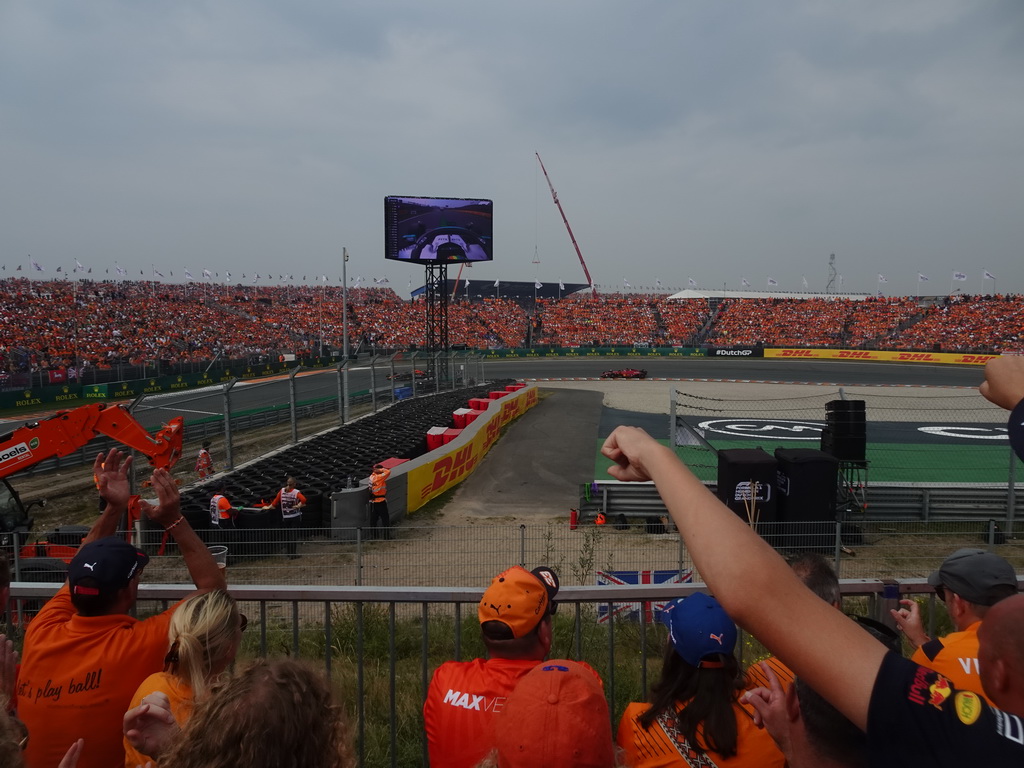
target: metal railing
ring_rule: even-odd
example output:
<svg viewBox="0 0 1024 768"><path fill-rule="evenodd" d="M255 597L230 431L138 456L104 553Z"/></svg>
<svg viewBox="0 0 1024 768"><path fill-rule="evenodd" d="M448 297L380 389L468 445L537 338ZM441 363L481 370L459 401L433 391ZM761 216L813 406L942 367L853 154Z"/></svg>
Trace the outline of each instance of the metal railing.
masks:
<svg viewBox="0 0 1024 768"><path fill-rule="evenodd" d="M468 659L483 655L475 609L483 590L479 587L268 586L231 584L231 590L250 622L240 657L291 655L316 661L334 681L351 716L360 766L419 766L428 763L421 713L433 668L444 661ZM564 587L559 593L550 658L571 658L587 662L601 674L615 723L629 701L643 700L656 672L666 633L652 618L661 603L705 589L702 584L670 584ZM848 579L840 583L849 612L887 623L890 609L907 596L926 596L929 631L934 632L934 594L923 578L895 581ZM139 615L165 608L193 589L185 584L141 585ZM20 601L42 601L53 595L54 585L12 583L12 597ZM750 636L742 637L736 652L746 667L766 653Z"/></svg>

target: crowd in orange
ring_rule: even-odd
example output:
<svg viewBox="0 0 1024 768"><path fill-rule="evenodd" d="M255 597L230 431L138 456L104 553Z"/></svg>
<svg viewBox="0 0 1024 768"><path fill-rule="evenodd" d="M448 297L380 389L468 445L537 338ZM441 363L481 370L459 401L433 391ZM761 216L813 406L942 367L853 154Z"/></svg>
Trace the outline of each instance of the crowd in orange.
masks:
<svg viewBox="0 0 1024 768"><path fill-rule="evenodd" d="M120 281L31 281L21 278L0 280L0 348L6 371L32 371L63 367L106 367L152 361L182 362L273 355L285 351L303 356L324 345L337 349L343 345L343 306L347 305L350 348L391 349L425 344L426 306L422 299L404 300L388 287L350 287L345 298L338 286L222 286ZM746 298L674 300L647 294L611 294L597 297L584 293L562 298L520 302L506 298L476 298L471 302L454 295L448 307L449 342L475 349L535 345L567 347L620 345L685 346L704 344L720 346L799 346L999 352L1024 352L1024 296L966 296L924 300L910 297L870 298Z"/></svg>

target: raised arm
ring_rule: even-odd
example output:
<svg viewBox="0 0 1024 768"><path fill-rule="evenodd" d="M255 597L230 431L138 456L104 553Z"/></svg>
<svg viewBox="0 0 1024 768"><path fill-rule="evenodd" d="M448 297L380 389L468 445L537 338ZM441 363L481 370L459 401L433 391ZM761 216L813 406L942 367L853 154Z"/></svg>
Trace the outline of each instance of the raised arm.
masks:
<svg viewBox="0 0 1024 768"><path fill-rule="evenodd" d="M226 581L223 571L219 569L208 549L180 512L180 495L176 484L170 473L164 469L155 469L152 476L152 486L156 492L159 504L155 507L145 501L140 502L146 515L165 529L175 541L197 590L203 592L215 589L226 589Z"/></svg>
<svg viewBox="0 0 1024 768"><path fill-rule="evenodd" d="M106 501L106 505L100 516L93 524L83 541L85 543L116 534L118 523L127 510L130 496L129 473L133 459L117 449L112 449L106 454L99 454L94 461L93 472L97 485L99 495Z"/></svg>
<svg viewBox="0 0 1024 768"><path fill-rule="evenodd" d="M753 634L797 674L861 728L865 728L872 687L886 649L860 627L811 592L799 581L785 561L741 519L721 503L666 446L659 444L640 428L619 427L608 437L601 451L616 463L608 472L621 481L653 480L686 545L696 567L715 596L738 624Z"/></svg>

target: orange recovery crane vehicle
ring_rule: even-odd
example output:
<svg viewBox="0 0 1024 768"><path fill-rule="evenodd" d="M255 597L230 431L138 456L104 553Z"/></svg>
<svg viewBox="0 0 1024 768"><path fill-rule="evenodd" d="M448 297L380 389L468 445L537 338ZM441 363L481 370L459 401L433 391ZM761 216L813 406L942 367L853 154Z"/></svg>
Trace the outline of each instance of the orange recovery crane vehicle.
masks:
<svg viewBox="0 0 1024 768"><path fill-rule="evenodd" d="M37 500L25 505L6 477L53 457L66 456L83 447L95 437L105 435L147 456L152 467L170 469L181 458L184 425L182 417L176 417L155 433L151 433L121 404L90 403L70 410L59 411L45 419L27 423L0 437L0 544L6 547L23 543L34 522L27 512L34 504L45 504L45 500ZM35 557L37 547L30 545L21 548L21 557ZM77 547L77 541L70 554L45 551L40 556L72 556Z"/></svg>

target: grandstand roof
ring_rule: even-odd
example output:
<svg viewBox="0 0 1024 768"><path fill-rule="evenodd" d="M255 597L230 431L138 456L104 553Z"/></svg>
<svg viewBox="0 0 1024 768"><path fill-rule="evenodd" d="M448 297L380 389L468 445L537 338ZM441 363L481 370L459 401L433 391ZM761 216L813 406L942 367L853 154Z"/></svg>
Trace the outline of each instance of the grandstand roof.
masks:
<svg viewBox="0 0 1024 768"><path fill-rule="evenodd" d="M466 298L467 289L471 299L499 297L520 300L537 298L548 299L555 299L585 290L589 290L589 285L581 283L542 283L540 288L536 287L538 281L495 281L463 278L460 282L450 278L446 283L446 291L449 297L456 292L456 299ZM412 291L411 296L415 298L426 293L426 285Z"/></svg>
<svg viewBox="0 0 1024 768"><path fill-rule="evenodd" d="M809 299L814 298L837 299L849 299L860 300L868 298L868 294L832 294L805 292L779 292L757 291L714 291L687 289L674 294L667 298L680 300L691 299L728 298L752 298Z"/></svg>

